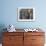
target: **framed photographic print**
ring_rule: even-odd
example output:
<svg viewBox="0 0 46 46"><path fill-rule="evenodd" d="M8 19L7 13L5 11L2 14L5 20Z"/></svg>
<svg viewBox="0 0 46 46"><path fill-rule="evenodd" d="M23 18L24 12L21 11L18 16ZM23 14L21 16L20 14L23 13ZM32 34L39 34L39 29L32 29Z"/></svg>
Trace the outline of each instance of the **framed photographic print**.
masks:
<svg viewBox="0 0 46 46"><path fill-rule="evenodd" d="M35 8L27 7L19 7L18 10L18 21L35 21Z"/></svg>

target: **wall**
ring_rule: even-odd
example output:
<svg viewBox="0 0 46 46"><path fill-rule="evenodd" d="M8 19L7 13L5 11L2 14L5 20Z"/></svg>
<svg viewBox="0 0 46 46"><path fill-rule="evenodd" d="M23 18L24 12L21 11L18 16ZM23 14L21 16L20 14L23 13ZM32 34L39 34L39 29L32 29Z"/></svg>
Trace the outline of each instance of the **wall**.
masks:
<svg viewBox="0 0 46 46"><path fill-rule="evenodd" d="M46 0L0 0L0 5L1 3L0 8L1 8L0 11L1 11L0 18L0 25L4 25L3 26L5 25L6 26L10 24L12 24L17 28L23 28L21 29L26 28L27 28L31 27L29 28L33 27L34 28L39 27L46 28L46 7L45 3L46 5ZM17 19L17 8L19 8L20 7L34 7L35 8L35 12L36 20L33 22L18 22Z"/></svg>

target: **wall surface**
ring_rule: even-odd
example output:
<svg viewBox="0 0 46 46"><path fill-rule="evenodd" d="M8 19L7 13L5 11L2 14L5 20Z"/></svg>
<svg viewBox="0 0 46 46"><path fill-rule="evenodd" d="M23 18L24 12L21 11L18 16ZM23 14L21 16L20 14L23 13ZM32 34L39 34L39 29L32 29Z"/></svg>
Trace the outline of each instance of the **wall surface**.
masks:
<svg viewBox="0 0 46 46"><path fill-rule="evenodd" d="M17 28L23 29L26 28L35 28L39 27L46 28L46 0L0 0L0 29L2 29L3 26L3 28L9 26L7 25L12 24ZM35 15L36 19L35 17L36 20L33 22L18 22L17 19L17 15L18 17L17 12L17 8L19 8L20 7L34 7L35 9ZM1 31L2 30L0 30L0 31Z"/></svg>

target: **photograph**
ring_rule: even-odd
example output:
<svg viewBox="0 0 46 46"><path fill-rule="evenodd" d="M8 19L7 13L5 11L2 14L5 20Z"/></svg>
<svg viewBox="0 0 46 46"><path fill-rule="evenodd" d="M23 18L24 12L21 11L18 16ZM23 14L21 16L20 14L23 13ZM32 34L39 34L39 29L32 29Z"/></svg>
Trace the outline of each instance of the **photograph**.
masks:
<svg viewBox="0 0 46 46"><path fill-rule="evenodd" d="M46 5L46 0L0 0L0 46L46 46L46 6L45 3Z"/></svg>
<svg viewBox="0 0 46 46"><path fill-rule="evenodd" d="M18 21L34 21L35 19L35 11L34 10L36 9L32 8L18 8Z"/></svg>

